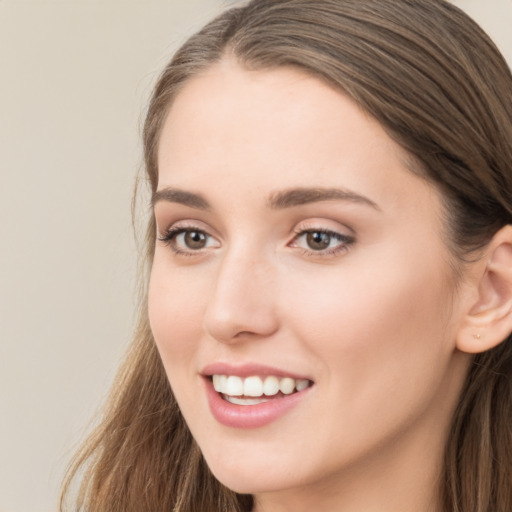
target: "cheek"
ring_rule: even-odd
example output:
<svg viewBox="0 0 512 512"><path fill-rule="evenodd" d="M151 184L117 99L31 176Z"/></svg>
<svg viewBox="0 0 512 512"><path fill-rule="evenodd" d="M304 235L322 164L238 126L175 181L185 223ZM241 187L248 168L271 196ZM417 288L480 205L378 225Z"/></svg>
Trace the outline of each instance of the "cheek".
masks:
<svg viewBox="0 0 512 512"><path fill-rule="evenodd" d="M408 270L403 267L375 268L364 273L344 272L324 282L302 282L301 290L291 287L286 297L290 302L289 314L294 314L294 336L307 349L309 361L314 361L319 378L317 385L324 402L316 414L324 419L320 436L334 440L323 454L324 460L336 464L338 460L331 452L336 451L349 459L356 456L382 440L391 439L398 433L419 422L420 418L439 417L438 403L441 411L447 404L449 383L446 378L452 352L447 334L439 319L446 314L447 292L439 282L438 270L424 269L423 273L412 267Z"/></svg>
<svg viewBox="0 0 512 512"><path fill-rule="evenodd" d="M349 264L340 269L331 269L331 274L310 276L297 286L289 286L287 296L289 314L294 316L294 334L309 350L311 357L325 365L328 385L347 400L357 405L372 397L379 401L394 393L409 395L412 401L432 383L442 378L443 363L448 364L452 348L449 342L449 330L444 320L449 314L449 295L446 284L440 278L440 266L422 261L421 265L412 265L418 260L407 256L401 261L395 256L356 269Z"/></svg>
<svg viewBox="0 0 512 512"><path fill-rule="evenodd" d="M201 336L204 305L201 299L204 295L204 291L197 286L198 283L189 283L179 270L175 268L169 269L164 259L156 253L151 274L148 297L148 308L150 324L155 341L168 375L175 375L170 367L176 367L177 372L183 371L185 367L182 363L192 359L197 350L197 343Z"/></svg>

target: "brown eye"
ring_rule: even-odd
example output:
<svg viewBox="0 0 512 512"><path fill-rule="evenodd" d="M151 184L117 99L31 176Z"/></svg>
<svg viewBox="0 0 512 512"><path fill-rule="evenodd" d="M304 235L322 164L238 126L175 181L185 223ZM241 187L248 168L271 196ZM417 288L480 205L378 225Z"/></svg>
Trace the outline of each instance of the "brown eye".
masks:
<svg viewBox="0 0 512 512"><path fill-rule="evenodd" d="M163 236L158 239L167 245L177 254L189 254L187 255L201 254L205 250L219 248L220 246L219 242L213 237L206 232L198 229L190 228L185 228L175 227L177 228L172 228Z"/></svg>
<svg viewBox="0 0 512 512"><path fill-rule="evenodd" d="M184 234L184 243L188 249L198 250L205 247L207 243L207 238L205 233L197 231L186 231Z"/></svg>
<svg viewBox="0 0 512 512"><path fill-rule="evenodd" d="M355 241L354 237L334 231L318 228L320 229L308 229L296 231L296 235L289 246L296 247L305 250L304 255L313 255L317 257L331 257L336 255L340 255L346 251L353 245Z"/></svg>
<svg viewBox="0 0 512 512"><path fill-rule="evenodd" d="M306 241L309 248L313 250L318 251L324 250L328 248L331 242L331 237L328 233L317 231L307 232Z"/></svg>

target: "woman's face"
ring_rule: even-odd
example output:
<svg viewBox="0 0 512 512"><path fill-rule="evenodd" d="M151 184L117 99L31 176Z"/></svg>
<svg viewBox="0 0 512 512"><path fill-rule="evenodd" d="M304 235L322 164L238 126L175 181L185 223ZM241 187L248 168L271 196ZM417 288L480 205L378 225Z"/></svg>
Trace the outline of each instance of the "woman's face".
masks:
<svg viewBox="0 0 512 512"><path fill-rule="evenodd" d="M160 140L158 191L153 200L158 233L149 293L150 323L168 378L186 421L216 478L235 491L266 496L289 490L328 489L366 471L384 478L401 472L407 481L439 464L445 433L466 369L466 360L453 346L461 310L448 251L444 244L440 199L437 191L407 169L404 152L389 138L379 124L338 91L296 70L247 71L226 60L191 80L178 95L167 118Z"/></svg>

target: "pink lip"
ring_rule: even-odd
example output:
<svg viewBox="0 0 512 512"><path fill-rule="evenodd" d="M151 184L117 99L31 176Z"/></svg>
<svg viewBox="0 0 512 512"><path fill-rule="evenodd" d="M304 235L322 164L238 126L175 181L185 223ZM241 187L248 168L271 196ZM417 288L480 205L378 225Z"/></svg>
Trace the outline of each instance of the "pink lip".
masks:
<svg viewBox="0 0 512 512"><path fill-rule="evenodd" d="M244 377L256 375L260 376L273 375L280 377L286 376L298 379L305 378L265 366L255 365L247 365L234 367L230 365L220 363L205 367L202 373L210 410L215 419L220 423L228 427L246 429L262 427L280 418L304 399L312 388L311 386L301 391L288 395L280 395L275 398L268 397L270 401L259 404L248 406L233 404L223 399L221 395L214 389L210 376L214 374L223 375L235 375Z"/></svg>
<svg viewBox="0 0 512 512"><path fill-rule="evenodd" d="M223 375L235 375L243 378L251 376L258 376L263 377L271 375L282 378L283 377L290 377L296 379L312 380L305 376L296 374L281 370L280 369L263 365L253 364L234 365L226 363L215 363L205 366L201 372L202 376Z"/></svg>

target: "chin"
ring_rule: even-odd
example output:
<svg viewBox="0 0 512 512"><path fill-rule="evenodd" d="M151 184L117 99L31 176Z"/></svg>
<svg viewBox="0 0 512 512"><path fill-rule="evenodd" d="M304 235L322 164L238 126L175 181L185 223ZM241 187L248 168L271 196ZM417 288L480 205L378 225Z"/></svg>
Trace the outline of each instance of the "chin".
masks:
<svg viewBox="0 0 512 512"><path fill-rule="evenodd" d="M259 461L253 464L247 458L242 456L232 463L221 459L217 456L211 461L205 458L211 472L219 482L234 492L241 494L255 494L273 492L301 485L300 479L299 475L293 475L292 469L274 468L269 468L268 465Z"/></svg>
<svg viewBox="0 0 512 512"><path fill-rule="evenodd" d="M248 474L243 474L224 471L215 471L210 468L218 481L229 489L239 494L258 494L274 492L294 486L293 482L283 482L282 477L278 480L274 479L270 479L266 476L258 477L254 473Z"/></svg>

